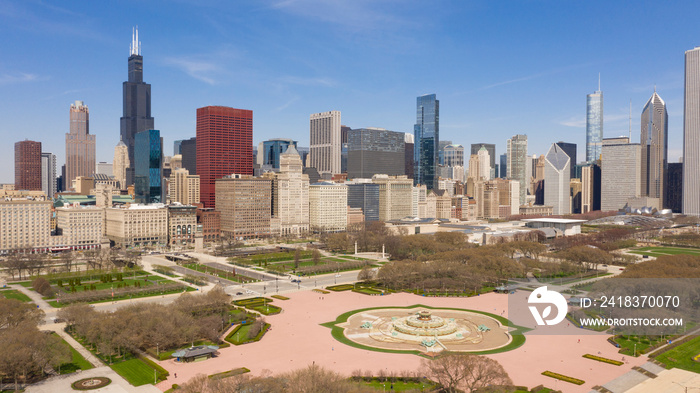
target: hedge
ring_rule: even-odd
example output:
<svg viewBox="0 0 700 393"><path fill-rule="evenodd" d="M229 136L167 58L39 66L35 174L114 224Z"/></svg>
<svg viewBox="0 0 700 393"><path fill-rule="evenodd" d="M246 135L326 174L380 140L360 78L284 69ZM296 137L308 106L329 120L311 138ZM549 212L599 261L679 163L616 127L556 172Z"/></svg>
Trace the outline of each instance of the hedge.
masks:
<svg viewBox="0 0 700 393"><path fill-rule="evenodd" d="M289 300L290 298L285 296L279 295L272 295L271 297L275 299L282 300Z"/></svg>
<svg viewBox="0 0 700 393"><path fill-rule="evenodd" d="M226 336L225 341L226 341L234 345L240 345L258 341L260 340L271 326L269 323L265 323L259 334L253 339L248 339L244 341L237 343L232 340L232 338L240 328L248 325L239 325L235 328Z"/></svg>
<svg viewBox="0 0 700 393"><path fill-rule="evenodd" d="M354 285L350 284L341 284L339 285L335 285L326 287L326 289L337 292L351 290L354 288Z"/></svg>
<svg viewBox="0 0 700 393"><path fill-rule="evenodd" d="M611 359L598 356L590 354L586 354L582 357L589 359L614 365L620 366L624 364L624 362Z"/></svg>
<svg viewBox="0 0 700 393"><path fill-rule="evenodd" d="M244 374L250 372L249 368L241 367L239 368L238 368L223 372L214 374L213 375L209 375L208 378L213 379L222 379L238 375Z"/></svg>
<svg viewBox="0 0 700 393"><path fill-rule="evenodd" d="M546 371L541 374L547 376L567 382L578 385L582 385L586 382L583 380L567 376L549 371Z"/></svg>

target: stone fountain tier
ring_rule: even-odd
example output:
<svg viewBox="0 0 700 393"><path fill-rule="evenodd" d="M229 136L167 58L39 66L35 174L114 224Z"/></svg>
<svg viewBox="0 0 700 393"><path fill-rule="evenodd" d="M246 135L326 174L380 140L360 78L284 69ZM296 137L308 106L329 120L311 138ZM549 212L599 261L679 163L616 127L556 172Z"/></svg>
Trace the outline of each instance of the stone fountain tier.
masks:
<svg viewBox="0 0 700 393"><path fill-rule="evenodd" d="M414 315L397 319L398 320L393 321L393 328L397 331L405 334L423 336L445 336L456 332L459 328L457 324L453 321L449 321L437 316L433 316L427 311L422 311Z"/></svg>

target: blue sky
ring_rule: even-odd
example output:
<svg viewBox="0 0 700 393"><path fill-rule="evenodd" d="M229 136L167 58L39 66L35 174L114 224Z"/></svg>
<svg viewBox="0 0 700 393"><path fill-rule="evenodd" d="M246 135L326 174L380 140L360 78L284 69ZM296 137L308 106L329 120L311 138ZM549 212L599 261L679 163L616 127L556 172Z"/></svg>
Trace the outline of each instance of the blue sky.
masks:
<svg viewBox="0 0 700 393"><path fill-rule="evenodd" d="M144 80L152 85L152 113L165 141L165 153L172 154L172 141L195 136L195 108L208 105L221 105L254 110L254 143L273 137L291 137L308 146L310 113L340 109L343 124L353 127L379 127L411 133L415 122L415 104L418 94L436 93L441 105L440 138L465 145L478 142L497 143L497 155L504 152L506 139L519 132L529 135L529 154L544 154L552 142L561 140L579 144L579 157L583 157L585 138L585 95L596 90L600 71L605 103L604 137L627 135L629 104L632 100L632 141L639 142L640 112L656 86L669 111L669 159L676 162L682 150L684 51L700 45L699 2L534 1L401 1L385 0L320 1L302 0L243 1L185 1L53 2L0 0L0 135L3 140L0 149L0 182L13 182L13 143L26 138L43 142L43 150L57 154L59 167L63 162L70 103L82 99L90 108L90 132L97 135L97 161L112 161L122 113L122 82L127 78L127 60L132 27L138 25L144 59Z"/></svg>

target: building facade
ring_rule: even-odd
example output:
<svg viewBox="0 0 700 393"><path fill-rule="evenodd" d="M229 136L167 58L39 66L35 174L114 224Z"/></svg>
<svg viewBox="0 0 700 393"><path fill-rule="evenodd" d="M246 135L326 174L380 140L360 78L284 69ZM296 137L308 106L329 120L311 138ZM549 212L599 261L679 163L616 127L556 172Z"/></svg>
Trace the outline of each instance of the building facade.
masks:
<svg viewBox="0 0 700 393"><path fill-rule="evenodd" d="M599 160L602 153L603 127L603 94L599 86L598 90L593 93L587 95L586 106L587 111L586 120L586 161L592 161Z"/></svg>
<svg viewBox="0 0 700 393"><path fill-rule="evenodd" d="M405 166L404 173L408 178L413 179L414 177L414 135L410 133L404 133L404 150L405 154L404 156Z"/></svg>
<svg viewBox="0 0 700 393"><path fill-rule="evenodd" d="M180 203L184 205L197 205L200 201L200 180L198 175L191 175L187 169L181 168L171 172L169 184L169 193L170 201Z"/></svg>
<svg viewBox="0 0 700 393"><path fill-rule="evenodd" d="M74 179L79 176L91 176L95 171L96 167L95 136L89 133L89 111L87 106L81 101L75 101L70 107L70 132L65 134L66 159L66 173L68 184Z"/></svg>
<svg viewBox="0 0 700 393"><path fill-rule="evenodd" d="M574 143L569 143L560 141L555 144L570 158L570 178L572 179L577 177L575 171L575 167L577 163L577 145ZM536 165L534 161L532 165ZM535 174L533 171L533 177Z"/></svg>
<svg viewBox="0 0 700 393"><path fill-rule="evenodd" d="M629 137L620 137L618 138L608 138L603 140L601 160L601 210L605 211L618 210L624 207L629 198L639 197L641 192L641 149L640 144L629 143Z"/></svg>
<svg viewBox="0 0 700 393"><path fill-rule="evenodd" d="M497 156L496 155L496 145L487 143L478 143L474 144L471 144L471 155L477 154L482 147L486 148L486 149L489 154L490 161L490 165L491 169L495 169ZM493 176L499 177L498 172Z"/></svg>
<svg viewBox="0 0 700 393"><path fill-rule="evenodd" d="M105 209L93 206L77 206L75 207L60 207L55 209L56 217L57 232L59 236L52 237L52 246L64 249L78 250L99 248L104 235Z"/></svg>
<svg viewBox="0 0 700 393"><path fill-rule="evenodd" d="M41 152L41 175L42 191L44 191L48 198L53 198L57 190L56 161L56 157L53 153Z"/></svg>
<svg viewBox="0 0 700 393"><path fill-rule="evenodd" d="M42 191L42 170L41 165L42 161L41 154L42 146L40 142L26 140L15 143L15 190Z"/></svg>
<svg viewBox="0 0 700 393"><path fill-rule="evenodd" d="M311 184L309 188L309 223L311 231L318 232L340 232L347 230L347 220L348 214L347 205L347 185L330 182L321 182L319 183Z"/></svg>
<svg viewBox="0 0 700 393"><path fill-rule="evenodd" d="M507 140L507 179L516 180L520 182L520 205L525 204L526 200L526 193L528 186L527 172L526 168L527 162L527 135L518 134Z"/></svg>
<svg viewBox="0 0 700 393"><path fill-rule="evenodd" d="M376 175L372 177L372 182L379 185L379 220L384 221L388 221L402 218L413 215L413 203L412 205L413 187L412 180L405 176Z"/></svg>
<svg viewBox="0 0 700 393"><path fill-rule="evenodd" d="M347 170L348 178L370 178L376 174L386 174L392 176L404 175L405 167L405 134L380 128L362 128L348 131L348 166Z"/></svg>
<svg viewBox="0 0 700 393"><path fill-rule="evenodd" d="M315 167L320 174L328 174L332 175L341 173L341 149L342 145L341 124L341 112L334 110L332 111L310 114L310 162L306 166Z"/></svg>
<svg viewBox="0 0 700 393"><path fill-rule="evenodd" d="M360 208L364 214L364 221L379 221L379 185L374 183L364 182L348 182L346 184L348 188L348 206L352 208Z"/></svg>
<svg viewBox="0 0 700 393"><path fill-rule="evenodd" d="M51 201L41 201L29 200L25 198L20 200L0 200L0 254L5 254L11 252L47 252L50 243L52 205Z"/></svg>
<svg viewBox="0 0 700 393"><path fill-rule="evenodd" d="M561 147L558 143L553 143L545 157L545 179L544 204L548 206L553 206L553 215L565 215L571 213L570 188L571 159Z"/></svg>
<svg viewBox="0 0 700 393"><path fill-rule="evenodd" d="M275 176L273 187L273 215L279 219L280 234L284 236L292 235L299 236L309 231L309 176L303 173L303 167L300 156L296 150L294 145L290 144L285 152L280 155L280 171Z"/></svg>
<svg viewBox="0 0 700 393"><path fill-rule="evenodd" d="M415 143L414 146L414 184L425 184L429 190L434 189L437 185L438 148L439 146L439 101L434 93L417 97L417 120L414 126Z"/></svg>
<svg viewBox="0 0 700 393"><path fill-rule="evenodd" d="M685 52L685 78L684 101L684 128L683 151L683 194L682 213L688 215L700 216L700 46Z"/></svg>
<svg viewBox="0 0 700 393"><path fill-rule="evenodd" d="M154 204L148 205L132 204L122 206L107 208L105 210L105 234L115 246L122 248L144 246L163 246L167 245L168 239L168 213L165 204Z"/></svg>
<svg viewBox="0 0 700 393"><path fill-rule="evenodd" d="M659 199L663 205L665 198L665 191L666 174L668 162L668 115L665 102L661 98L655 91L645 105L641 117L641 134L640 139L642 155L641 160L641 196Z"/></svg>
<svg viewBox="0 0 700 393"><path fill-rule="evenodd" d="M249 175L240 175L236 174L216 180L216 210L220 212L221 233L237 239L267 237L271 236L272 200L272 181L268 179L256 178Z"/></svg>
<svg viewBox="0 0 700 393"><path fill-rule="evenodd" d="M188 245L194 243L195 235L197 231L197 221L196 206L180 204L167 205L168 217L168 244L172 246L175 245Z"/></svg>
<svg viewBox="0 0 700 393"><path fill-rule="evenodd" d="M581 167L581 213L584 214L593 211L601 210L601 183L602 179L600 166L595 163L589 163Z"/></svg>
<svg viewBox="0 0 700 393"><path fill-rule="evenodd" d="M267 141L259 142L257 150L257 159L256 163L261 166L266 165L276 170L280 170L280 157L288 148L292 144L296 149L297 145L297 141L281 138L275 138Z"/></svg>
<svg viewBox="0 0 700 393"><path fill-rule="evenodd" d="M669 163L667 167L667 177L665 194L666 198L664 204L666 208L671 209L673 213L681 213L683 200L682 196L683 194L683 163Z"/></svg>
<svg viewBox="0 0 700 393"><path fill-rule="evenodd" d="M120 120L120 132L121 140L127 145L129 167L127 167L125 184L120 185L124 189L134 183L135 143L136 134L143 131L154 129L154 119L151 115L151 85L143 82L143 58L141 54L141 48L137 28L132 34L132 41L130 47L130 55L128 59L128 80L123 83L123 115Z"/></svg>
<svg viewBox="0 0 700 393"><path fill-rule="evenodd" d="M135 188L135 201L142 204L155 203L165 203L165 189L163 182L163 143L159 130L147 130L136 134L135 141Z"/></svg>
<svg viewBox="0 0 700 393"><path fill-rule="evenodd" d="M119 183L120 189L126 189L127 185L126 180L126 176L127 170L131 165L129 160L128 149L125 143L120 139L119 143L115 147L114 152L113 169L113 173L116 179Z"/></svg>
<svg viewBox="0 0 700 393"><path fill-rule="evenodd" d="M187 140L183 140L180 145L181 157L181 167L187 169L191 175L197 175L197 153L196 136Z"/></svg>

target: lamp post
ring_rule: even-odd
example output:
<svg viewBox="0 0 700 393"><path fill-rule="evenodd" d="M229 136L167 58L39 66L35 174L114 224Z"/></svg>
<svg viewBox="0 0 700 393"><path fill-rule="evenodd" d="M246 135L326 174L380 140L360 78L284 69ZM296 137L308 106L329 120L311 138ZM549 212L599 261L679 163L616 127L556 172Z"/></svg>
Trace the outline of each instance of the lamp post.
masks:
<svg viewBox="0 0 700 393"><path fill-rule="evenodd" d="M157 347L157 356L159 356L159 343L156 343Z"/></svg>
<svg viewBox="0 0 700 393"><path fill-rule="evenodd" d="M633 356L636 357L636 345L637 345L635 342L634 347L634 352Z"/></svg>

